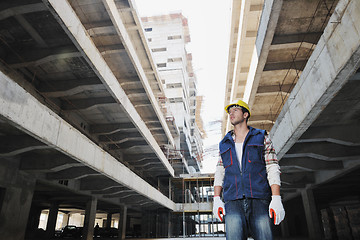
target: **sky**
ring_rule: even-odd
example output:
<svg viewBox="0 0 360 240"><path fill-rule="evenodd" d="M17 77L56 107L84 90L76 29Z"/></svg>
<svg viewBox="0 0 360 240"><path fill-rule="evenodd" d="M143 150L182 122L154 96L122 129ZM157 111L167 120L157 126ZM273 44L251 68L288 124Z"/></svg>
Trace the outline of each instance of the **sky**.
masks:
<svg viewBox="0 0 360 240"><path fill-rule="evenodd" d="M187 44L187 51L192 53L194 70L198 83L198 95L204 96L203 106L201 114L208 137L203 139L204 147L203 164L202 173L214 172L216 163L218 159L218 143L221 139L221 122L224 111L224 102L226 78L228 56L231 16L231 0L134 0L140 17L160 15L177 12L181 12L188 20L191 42Z"/></svg>

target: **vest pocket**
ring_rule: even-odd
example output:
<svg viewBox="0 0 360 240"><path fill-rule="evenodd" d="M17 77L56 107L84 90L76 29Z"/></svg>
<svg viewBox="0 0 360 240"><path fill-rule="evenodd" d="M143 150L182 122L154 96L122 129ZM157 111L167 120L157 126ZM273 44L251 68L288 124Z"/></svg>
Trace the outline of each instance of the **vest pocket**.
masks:
<svg viewBox="0 0 360 240"><path fill-rule="evenodd" d="M228 148L228 149L224 151L221 153L220 153L223 163L224 168L230 167L233 163L232 154L231 152L231 148Z"/></svg>
<svg viewBox="0 0 360 240"><path fill-rule="evenodd" d="M265 165L265 163L263 159L263 145L248 145L247 148L247 162L253 164L258 164Z"/></svg>

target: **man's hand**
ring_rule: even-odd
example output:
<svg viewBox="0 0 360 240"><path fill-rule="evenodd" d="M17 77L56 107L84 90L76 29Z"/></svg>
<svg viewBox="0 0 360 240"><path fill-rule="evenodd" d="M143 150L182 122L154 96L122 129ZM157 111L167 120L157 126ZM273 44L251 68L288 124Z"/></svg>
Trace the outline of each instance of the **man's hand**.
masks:
<svg viewBox="0 0 360 240"><path fill-rule="evenodd" d="M222 222L223 221L223 217L225 214L225 209L223 201L220 198L220 196L214 196L213 209L213 213L216 217L218 219Z"/></svg>
<svg viewBox="0 0 360 240"><path fill-rule="evenodd" d="M285 210L284 210L280 195L273 195L269 207L269 214L270 218L274 217L274 223L275 225L279 225L282 220L284 219L285 215Z"/></svg>

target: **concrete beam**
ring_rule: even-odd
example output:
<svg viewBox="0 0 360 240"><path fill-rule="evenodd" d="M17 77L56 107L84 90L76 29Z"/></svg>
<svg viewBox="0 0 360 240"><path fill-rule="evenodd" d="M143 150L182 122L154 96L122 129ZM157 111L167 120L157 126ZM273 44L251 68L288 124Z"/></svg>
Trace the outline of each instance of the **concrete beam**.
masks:
<svg viewBox="0 0 360 240"><path fill-rule="evenodd" d="M296 142L299 143L314 143L321 142L334 143L339 145L350 146L360 146L360 143L356 143L345 141L335 139L331 138L328 138L324 137L326 138L322 138L304 139L300 139Z"/></svg>
<svg viewBox="0 0 360 240"><path fill-rule="evenodd" d="M91 40L87 32L77 16L68 1L44 0L50 6L49 9L62 26L69 36L86 57L85 58L89 63L113 96L121 105L128 116L144 137L149 144L149 145L157 155L170 175L174 176L174 170L169 163L152 134L143 121L143 120L121 87L117 79ZM105 4L108 9L110 15L115 14L115 16L119 14L114 2L107 2L113 6L110 7ZM114 21L117 23L117 28L123 25L119 17L115 17ZM122 39L126 48L130 45L129 36L125 39ZM168 137L169 141L174 145L173 139L169 131ZM137 62L135 67L140 67L139 62ZM155 108L159 106L153 102ZM161 116L157 116L161 119L162 114L159 108ZM130 53L135 54L134 49ZM130 57L136 58L136 57L130 54ZM141 67L138 71L143 71ZM168 128L166 125L165 132Z"/></svg>
<svg viewBox="0 0 360 240"><path fill-rule="evenodd" d="M16 15L15 17L16 19L20 24L34 40L37 42L39 47L43 48L47 48L48 46L44 40L28 21L21 15Z"/></svg>
<svg viewBox="0 0 360 240"><path fill-rule="evenodd" d="M314 46L315 44L303 42L294 42L292 43L286 43L271 45L270 48L271 51L276 50L281 50L279 51L285 50L296 49L297 51L301 49L305 50L306 49L311 50L316 46ZM295 53L292 55L296 55L296 51Z"/></svg>
<svg viewBox="0 0 360 240"><path fill-rule="evenodd" d="M301 143L297 143L288 151L287 155L298 154L306 153L307 154L313 154L328 157L326 158L347 157L351 157L355 155L360 155L360 151L359 147L355 146L349 146L341 144L337 144L326 142L317 142L313 142Z"/></svg>
<svg viewBox="0 0 360 240"><path fill-rule="evenodd" d="M63 101L61 105L61 107L64 111L83 110L88 110L95 107L102 105L110 105L108 104L118 105L113 97L109 96L111 97L90 98L80 99L73 99L69 101Z"/></svg>
<svg viewBox="0 0 360 240"><path fill-rule="evenodd" d="M310 172L292 173L284 173L284 171L281 175L281 181L288 184L293 184L300 183L304 184L313 183L315 180L314 172Z"/></svg>
<svg viewBox="0 0 360 240"><path fill-rule="evenodd" d="M22 58L20 62L17 56L12 56L8 58L7 57L7 62L12 69L21 68L31 66L38 66L45 63L62 59L73 58L77 58L82 57L81 53L77 51L77 49L70 46L70 47L57 48L55 51L52 49L31 49L27 51L22 52Z"/></svg>
<svg viewBox="0 0 360 240"><path fill-rule="evenodd" d="M282 158L281 161L281 166L297 166L313 170L328 170L339 169L343 169L343 165L342 161L334 161L328 162L330 161L319 160L308 158Z"/></svg>
<svg viewBox="0 0 360 240"><path fill-rule="evenodd" d="M356 159L344 161L344 169L342 170L328 170L315 172L315 177L316 183L320 183L329 182L343 176L347 174L355 169L358 169L360 165L360 157L359 157Z"/></svg>
<svg viewBox="0 0 360 240"><path fill-rule="evenodd" d="M122 190L124 191L119 191L108 194L106 194L102 197L107 198L117 198L121 199L126 198L132 196L137 196L139 195L133 192L135 191L127 190Z"/></svg>
<svg viewBox="0 0 360 240"><path fill-rule="evenodd" d="M21 170L28 171L42 171L46 172L53 171L59 171L67 169L73 167L79 167L84 165L80 163L65 155L61 154L52 154L54 155L49 154L45 155L33 154L25 154L27 155L21 157L21 161L19 169Z"/></svg>
<svg viewBox="0 0 360 240"><path fill-rule="evenodd" d="M148 162L146 163L136 163L132 164L136 167L134 168L140 168L144 170L146 170L143 168L149 169L158 168L160 168L155 166L161 164L162 163L154 162Z"/></svg>
<svg viewBox="0 0 360 240"><path fill-rule="evenodd" d="M239 20L236 27L238 28L238 33L236 41L236 45L235 60L233 72L232 80L229 80L229 84L231 82L232 86L231 87L230 99L232 101L236 99L236 92L239 81L241 76L240 72L248 72L248 67L241 61L243 58L246 52L242 45L249 41L247 34L247 27L248 23L251 18L250 9L251 1L240 1L240 9L238 10L240 15ZM252 34L252 37L256 37L256 34ZM245 71L242 69L246 69Z"/></svg>
<svg viewBox="0 0 360 240"><path fill-rule="evenodd" d="M0 116L16 127L34 137L40 140L45 144L85 165L89 166L115 182L129 188L169 209L174 209L174 203L134 173L112 156L99 147L66 121L42 104L34 97L28 93L20 86L0 71Z"/></svg>
<svg viewBox="0 0 360 240"><path fill-rule="evenodd" d="M133 162L142 161L146 161L150 159L156 159L156 156L153 154L125 154L124 153L123 158L125 161Z"/></svg>
<svg viewBox="0 0 360 240"><path fill-rule="evenodd" d="M121 132L117 132L109 135L100 135L99 137L99 141L103 143L121 143L126 141L135 140L142 140L143 138L140 133L136 132L131 132L125 133Z"/></svg>
<svg viewBox="0 0 360 240"><path fill-rule="evenodd" d="M271 85L259 86L257 92L257 94L261 93L278 92L290 92L294 85L292 84L286 84L282 85ZM253 117L252 115L251 117Z"/></svg>
<svg viewBox="0 0 360 240"><path fill-rule="evenodd" d="M74 95L86 91L105 90L106 88L101 82L98 78L88 78L84 79L71 79L52 81L42 82L40 86L37 87L37 90L47 97L54 97L54 98Z"/></svg>
<svg viewBox="0 0 360 240"><path fill-rule="evenodd" d="M109 144L108 146L109 150L110 150L127 149L136 146L146 146L149 144L146 141L142 140L143 141L139 141L135 140L137 141L128 141L120 143L113 144Z"/></svg>
<svg viewBox="0 0 360 240"><path fill-rule="evenodd" d="M113 35L117 35L116 31L113 25L109 25L111 26L105 26L95 27L88 29L87 30L89 35L92 37L106 36Z"/></svg>
<svg viewBox="0 0 360 240"><path fill-rule="evenodd" d="M8 157L31 151L38 149L47 149L52 148L47 145L30 136L26 135L18 135L14 136L0 136L0 142L2 143L0 146L0 157Z"/></svg>
<svg viewBox="0 0 360 240"><path fill-rule="evenodd" d="M309 32L305 33L298 34L282 35L274 35L272 42L272 45L284 44L291 43L295 43L299 42L300 43L304 43L317 44L318 41L322 34L322 32Z"/></svg>
<svg viewBox="0 0 360 240"><path fill-rule="evenodd" d="M107 190L112 188L121 187L118 183L110 179L104 177L103 179L101 178L91 178L81 179L80 184L80 190L87 191L100 191Z"/></svg>
<svg viewBox="0 0 360 240"><path fill-rule="evenodd" d="M249 104L250 108L254 105L255 97L262 73L265 66L266 62L277 24L283 2L283 0L269 0L264 2L264 6L261 19L258 30L258 36L256 40L249 71L246 83L244 95L243 100Z"/></svg>
<svg viewBox="0 0 360 240"><path fill-rule="evenodd" d="M84 26L86 30L88 30L96 28L111 27L113 28L113 24L111 20L107 20L105 21L100 21L94 22L96 21L92 21L89 23L84 23Z"/></svg>
<svg viewBox="0 0 360 240"><path fill-rule="evenodd" d="M297 142L310 142L323 141L332 142L349 146L359 146L359 138L358 134L353 134L360 132L360 126L357 124L348 124L346 125L323 126L319 127L310 127L301 137Z"/></svg>
<svg viewBox="0 0 360 240"><path fill-rule="evenodd" d="M275 147L278 152L278 157L281 159L284 155L294 144L315 120L336 94L360 66L360 30L357 23L360 18L360 12L355 10L360 9L360 2L355 0L340 0L325 30L298 81L298 82L291 93L270 133ZM343 46L341 48L336 46Z"/></svg>
<svg viewBox="0 0 360 240"><path fill-rule="evenodd" d="M175 146L174 140L168 127L166 123L165 117L163 115L158 102L154 94L151 86L149 80L146 75L147 71L142 67L141 62L139 58L135 48L128 33L124 22L121 18L120 12L118 11L116 2L113 0L102 0L103 3L114 25L117 32L118 32L119 36L122 41L129 56L134 66L137 71L140 81L142 82L146 92L157 116L171 145ZM134 17L136 23L136 14ZM153 69L150 70L155 73ZM132 2L129 3L132 4Z"/></svg>
<svg viewBox="0 0 360 240"><path fill-rule="evenodd" d="M263 71L272 71L288 69L294 69L300 71L302 71L304 68L307 62L307 60L295 60L297 61L289 62L280 62L270 63L266 63L263 69Z"/></svg>
<svg viewBox="0 0 360 240"><path fill-rule="evenodd" d="M28 4L15 7L9 8L0 12L0 21L5 19L11 17L24 14L42 11L46 11L48 10L44 4L42 3L37 3L33 4Z"/></svg>
<svg viewBox="0 0 360 240"><path fill-rule="evenodd" d="M102 174L90 168L85 166L80 166L82 167L74 167L70 169L67 169L63 170L53 173L48 173L46 174L46 178L50 180L61 180L76 179L80 179L89 176L98 176Z"/></svg>
<svg viewBox="0 0 360 240"><path fill-rule="evenodd" d="M92 194L98 194L107 195L123 193L127 193L134 192L133 190L130 190L124 187L114 187L114 188L103 190L91 191Z"/></svg>
<svg viewBox="0 0 360 240"><path fill-rule="evenodd" d="M282 157L287 158L302 158L300 157L306 158L310 158L322 160L327 161L338 161L351 160L355 160L360 158L360 155L339 156L337 157L330 157L318 154L312 153L306 152L308 153L300 153L286 154Z"/></svg>
<svg viewBox="0 0 360 240"><path fill-rule="evenodd" d="M176 204L176 210L173 212L194 212L212 212L212 210L213 204L208 202L206 203L192 203L180 204Z"/></svg>
<svg viewBox="0 0 360 240"><path fill-rule="evenodd" d="M88 131L92 134L112 134L120 132L128 133L131 132L136 132L137 130L134 124L130 122L128 122L126 123L106 124L104 124L90 125L90 130Z"/></svg>

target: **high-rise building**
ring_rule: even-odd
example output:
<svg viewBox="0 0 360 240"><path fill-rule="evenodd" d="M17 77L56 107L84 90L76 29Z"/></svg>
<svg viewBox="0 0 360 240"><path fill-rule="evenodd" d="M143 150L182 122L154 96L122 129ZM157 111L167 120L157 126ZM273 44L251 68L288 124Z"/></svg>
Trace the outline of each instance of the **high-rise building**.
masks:
<svg viewBox="0 0 360 240"><path fill-rule="evenodd" d="M202 105L197 103L197 82L192 65L192 55L186 51L186 45L190 40L188 25L188 20L180 13L173 13L173 14L148 17L143 17L142 20L146 38L153 58L158 70L165 94L165 98L168 105L166 115L167 121L174 120L179 130L180 135L178 137L174 136L177 141L176 149L171 149L171 151L176 151L181 153L187 163L189 172L199 171L201 166L202 151L201 124L196 124L201 122L199 113L196 118L197 105Z"/></svg>

